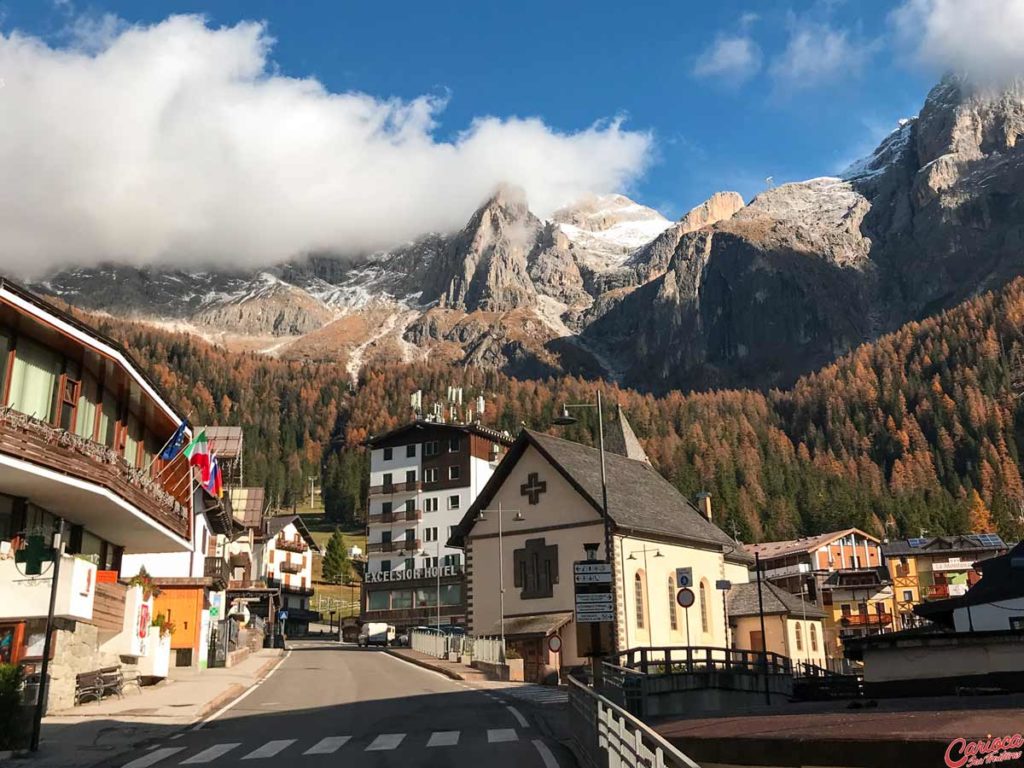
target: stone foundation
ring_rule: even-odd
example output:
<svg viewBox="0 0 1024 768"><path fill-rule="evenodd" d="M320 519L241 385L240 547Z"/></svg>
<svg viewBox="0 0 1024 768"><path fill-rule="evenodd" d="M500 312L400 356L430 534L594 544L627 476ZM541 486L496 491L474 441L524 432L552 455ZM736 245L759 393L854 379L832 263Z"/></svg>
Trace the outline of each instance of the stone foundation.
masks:
<svg viewBox="0 0 1024 768"><path fill-rule="evenodd" d="M77 675L104 667L115 666L124 663L118 655L100 650L101 639L98 628L90 624L58 619L56 623L54 652L49 667L50 680L47 713L53 712L73 707ZM28 635L45 632L45 619L27 622L26 631Z"/></svg>

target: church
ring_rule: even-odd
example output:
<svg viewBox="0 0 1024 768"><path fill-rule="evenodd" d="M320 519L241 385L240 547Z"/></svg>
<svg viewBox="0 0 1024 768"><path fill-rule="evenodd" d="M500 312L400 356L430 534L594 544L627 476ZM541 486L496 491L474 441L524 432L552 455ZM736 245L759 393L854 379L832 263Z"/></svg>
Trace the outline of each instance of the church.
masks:
<svg viewBox="0 0 1024 768"><path fill-rule="evenodd" d="M574 562L587 560L585 545L597 545L596 558L605 558L600 450L524 428L455 530L450 543L466 551L468 631L475 636L505 636L507 647L523 659L526 680L548 680L570 668L587 664L586 649L578 646L575 616ZM609 518L612 532L615 648L619 650L643 646L729 646L725 583L746 583L752 559L745 549L711 522L710 497L701 498L702 513L653 468L620 409L606 439L605 454ZM693 605L685 609L677 604L676 568L692 568Z"/></svg>

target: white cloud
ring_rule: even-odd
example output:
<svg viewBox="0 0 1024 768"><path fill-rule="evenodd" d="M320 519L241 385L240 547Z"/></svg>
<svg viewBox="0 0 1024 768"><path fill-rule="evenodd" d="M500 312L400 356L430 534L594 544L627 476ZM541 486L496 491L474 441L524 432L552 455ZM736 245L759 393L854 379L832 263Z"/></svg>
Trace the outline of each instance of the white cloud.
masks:
<svg viewBox="0 0 1024 768"><path fill-rule="evenodd" d="M697 59L693 68L693 74L698 77L716 78L733 85L741 84L753 76L760 70L762 58L760 47L748 35L738 36L719 36Z"/></svg>
<svg viewBox="0 0 1024 768"><path fill-rule="evenodd" d="M837 29L826 23L804 22L792 23L786 49L772 60L770 71L777 84L792 89L810 88L819 86L851 74L858 74L877 47L876 43L853 40L848 30Z"/></svg>
<svg viewBox="0 0 1024 768"><path fill-rule="evenodd" d="M979 84L997 84L1011 78L1024 76L1024 0L907 0L890 16L903 45L918 62L941 71L952 70L965 74Z"/></svg>
<svg viewBox="0 0 1024 768"><path fill-rule="evenodd" d="M250 23L215 29L196 16L177 16L151 26L128 26L109 19L80 28L67 47L57 48L23 34L0 35L0 229L2 271L24 274L66 264L114 260L132 263L263 265L319 248L354 253L385 247L428 231L456 229L501 181L525 187L534 210L542 214L584 194L621 190L642 173L653 151L650 134L624 130L620 120L606 120L574 133L560 133L535 118L480 117L452 141L434 135L445 98L383 99L360 93L331 93L313 79L293 79L278 74L269 58L272 42L262 24Z"/></svg>

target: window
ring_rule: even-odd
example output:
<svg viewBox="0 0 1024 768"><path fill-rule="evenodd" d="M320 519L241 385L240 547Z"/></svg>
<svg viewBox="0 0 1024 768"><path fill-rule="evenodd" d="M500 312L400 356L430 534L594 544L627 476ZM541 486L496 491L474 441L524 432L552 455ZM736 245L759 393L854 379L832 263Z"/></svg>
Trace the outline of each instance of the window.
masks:
<svg viewBox="0 0 1024 768"><path fill-rule="evenodd" d="M797 651L803 651L803 646L802 629L801 624L797 621L795 629L795 642Z"/></svg>
<svg viewBox="0 0 1024 768"><path fill-rule="evenodd" d="M384 487L385 492L390 492L393 488L393 477L392 473L383 473L382 484Z"/></svg>
<svg viewBox="0 0 1024 768"><path fill-rule="evenodd" d="M6 379L11 339L9 335L0 330L0 393L4 392L4 387Z"/></svg>
<svg viewBox="0 0 1024 768"><path fill-rule="evenodd" d="M415 565L414 558L405 558L404 565L404 571L411 571L415 570Z"/></svg>
<svg viewBox="0 0 1024 768"><path fill-rule="evenodd" d="M452 525L448 527L448 538L451 539L455 534L457 526Z"/></svg>
<svg viewBox="0 0 1024 768"><path fill-rule="evenodd" d="M415 513L415 499L409 499L404 502L404 510L407 515L411 515Z"/></svg>
<svg viewBox="0 0 1024 768"><path fill-rule="evenodd" d="M437 468L429 468L424 470L424 483L432 483L437 482L437 476L438 471Z"/></svg>
<svg viewBox="0 0 1024 768"><path fill-rule="evenodd" d="M416 455L416 444L410 444L406 446L406 458L414 458Z"/></svg>
<svg viewBox="0 0 1024 768"><path fill-rule="evenodd" d="M903 590L903 602L913 602L913 590Z"/></svg>
<svg viewBox="0 0 1024 768"><path fill-rule="evenodd" d="M432 542L437 540L437 527L429 527L425 529L425 541Z"/></svg>
<svg viewBox="0 0 1024 768"><path fill-rule="evenodd" d="M409 590L400 590L391 592L391 609L408 609L413 607L412 602L412 592Z"/></svg>
<svg viewBox="0 0 1024 768"><path fill-rule="evenodd" d="M114 393L108 389L104 389L101 406L97 436L97 440L110 448L114 448L116 431L119 415L118 401Z"/></svg>
<svg viewBox="0 0 1024 768"><path fill-rule="evenodd" d="M460 497L457 495L452 495L448 497L448 510L456 510L460 509Z"/></svg>
<svg viewBox="0 0 1024 768"><path fill-rule="evenodd" d="M461 554L453 554L449 555L444 555L444 566L453 566L457 568L461 566Z"/></svg>
<svg viewBox="0 0 1024 768"><path fill-rule="evenodd" d="M702 630L705 634L709 632L709 609L707 593L707 583L702 580L699 587L700 609Z"/></svg>
<svg viewBox="0 0 1024 768"><path fill-rule="evenodd" d="M460 467L456 465L448 467L448 480L455 480L459 479L460 475Z"/></svg>
<svg viewBox="0 0 1024 768"><path fill-rule="evenodd" d="M386 591L373 591L368 593L368 598L367 602L368 606L368 610L388 610L390 593Z"/></svg>
<svg viewBox="0 0 1024 768"><path fill-rule="evenodd" d="M61 369L61 359L57 354L25 338L19 338L15 352L15 359L11 374L10 390L7 404L15 410L44 421L50 421Z"/></svg>
<svg viewBox="0 0 1024 768"><path fill-rule="evenodd" d="M670 575L668 579L668 593L669 607L670 627L673 631L678 629L678 620L675 583L674 577Z"/></svg>
<svg viewBox="0 0 1024 768"><path fill-rule="evenodd" d="M462 600L462 586L459 584L452 584L448 585L442 585L441 590L441 606L455 606L461 604Z"/></svg>
<svg viewBox="0 0 1024 768"><path fill-rule="evenodd" d="M392 532L389 530L385 530L381 532L381 539L382 543L386 544L390 544L392 540Z"/></svg>
<svg viewBox="0 0 1024 768"><path fill-rule="evenodd" d="M852 610L850 604L841 604L841 612L843 617L850 617Z"/></svg>
<svg viewBox="0 0 1024 768"><path fill-rule="evenodd" d="M381 511L383 515L388 515L392 513L393 507L393 503L389 501L387 502L382 502L381 507Z"/></svg>
<svg viewBox="0 0 1024 768"><path fill-rule="evenodd" d="M424 456L433 456L439 454L439 441L428 441L423 444L424 448Z"/></svg>
<svg viewBox="0 0 1024 768"><path fill-rule="evenodd" d="M437 557L425 557L423 560L423 567L426 569L432 568L436 568L438 563Z"/></svg>
<svg viewBox="0 0 1024 768"><path fill-rule="evenodd" d="M142 439L142 431L140 423L138 419L134 414L130 414L128 418L127 430L125 434L124 457L127 462L133 466L138 467L139 463L139 458L140 446Z"/></svg>
<svg viewBox="0 0 1024 768"><path fill-rule="evenodd" d="M449 439L448 444L448 451L451 453L457 453L460 449L461 439L458 437L454 437Z"/></svg>
<svg viewBox="0 0 1024 768"><path fill-rule="evenodd" d="M385 572L390 572L392 568L392 564L390 559L385 559L381 561L380 571Z"/></svg>
<svg viewBox="0 0 1024 768"><path fill-rule="evenodd" d="M638 629L644 629L644 594L642 577L639 572L635 575L634 582L635 612L636 625Z"/></svg>
<svg viewBox="0 0 1024 768"><path fill-rule="evenodd" d="M818 646L816 626L814 623L811 623L809 632L810 636L810 640L811 648L812 652L818 652Z"/></svg>
<svg viewBox="0 0 1024 768"><path fill-rule="evenodd" d="M393 458L393 449L389 447L383 449L383 461L391 461Z"/></svg>
<svg viewBox="0 0 1024 768"><path fill-rule="evenodd" d="M886 607L884 603L875 603L875 607L877 615L883 615L886 611Z"/></svg>
<svg viewBox="0 0 1024 768"><path fill-rule="evenodd" d="M435 496L434 498L424 498L425 512L438 512L438 500Z"/></svg>
<svg viewBox="0 0 1024 768"><path fill-rule="evenodd" d="M65 430L70 431L76 426L77 409L81 391L80 370L78 365L69 361L64 376L61 377L60 384L57 420L58 426Z"/></svg>
<svg viewBox="0 0 1024 768"><path fill-rule="evenodd" d="M416 482L416 470L406 470L406 482L411 484Z"/></svg>

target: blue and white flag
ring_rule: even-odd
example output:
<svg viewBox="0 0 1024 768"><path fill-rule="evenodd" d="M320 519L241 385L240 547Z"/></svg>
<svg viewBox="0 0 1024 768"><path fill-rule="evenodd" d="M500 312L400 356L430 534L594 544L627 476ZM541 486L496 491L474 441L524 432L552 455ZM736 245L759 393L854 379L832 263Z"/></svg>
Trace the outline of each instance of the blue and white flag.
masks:
<svg viewBox="0 0 1024 768"><path fill-rule="evenodd" d="M184 446L186 439L186 433L187 424L183 421L179 426L158 457L165 461L173 460L180 452Z"/></svg>

